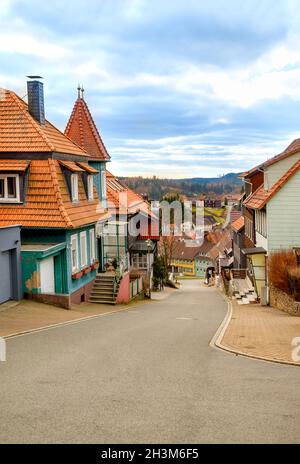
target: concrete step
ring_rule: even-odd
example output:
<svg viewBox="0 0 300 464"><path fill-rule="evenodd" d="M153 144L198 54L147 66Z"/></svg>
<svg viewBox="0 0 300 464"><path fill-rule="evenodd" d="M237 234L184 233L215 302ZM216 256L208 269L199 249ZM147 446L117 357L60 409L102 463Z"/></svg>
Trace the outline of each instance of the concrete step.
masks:
<svg viewBox="0 0 300 464"><path fill-rule="evenodd" d="M115 278L114 276L110 276L100 275L98 274L96 277L96 279L109 281L113 281Z"/></svg>
<svg viewBox="0 0 300 464"><path fill-rule="evenodd" d="M95 289L96 287L100 289L104 289L113 290L114 286L114 285L101 284L95 283L94 285Z"/></svg>
<svg viewBox="0 0 300 464"><path fill-rule="evenodd" d="M113 296L114 294L114 292L108 291L100 291L93 289L92 288L91 295L95 295L95 296L99 295L108 296Z"/></svg>
<svg viewBox="0 0 300 464"><path fill-rule="evenodd" d="M108 300L103 300L99 298L93 298L91 296L89 300L88 300L90 303L103 304L115 305L116 304L115 300L107 301Z"/></svg>
<svg viewBox="0 0 300 464"><path fill-rule="evenodd" d="M242 298L242 301L244 305L250 304L250 303L247 297L243 297L245 298Z"/></svg>
<svg viewBox="0 0 300 464"><path fill-rule="evenodd" d="M90 294L90 298L95 299L108 300L113 300L115 299L115 295L96 294L92 293Z"/></svg>

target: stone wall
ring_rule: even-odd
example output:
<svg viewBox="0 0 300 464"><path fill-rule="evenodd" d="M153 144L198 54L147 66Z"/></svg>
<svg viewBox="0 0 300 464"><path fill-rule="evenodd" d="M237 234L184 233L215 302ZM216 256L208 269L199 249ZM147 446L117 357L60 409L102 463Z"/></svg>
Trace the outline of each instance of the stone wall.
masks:
<svg viewBox="0 0 300 464"><path fill-rule="evenodd" d="M271 286L270 289L270 305L285 312L286 312L291 315L300 317L300 302L296 302L291 296L276 288Z"/></svg>

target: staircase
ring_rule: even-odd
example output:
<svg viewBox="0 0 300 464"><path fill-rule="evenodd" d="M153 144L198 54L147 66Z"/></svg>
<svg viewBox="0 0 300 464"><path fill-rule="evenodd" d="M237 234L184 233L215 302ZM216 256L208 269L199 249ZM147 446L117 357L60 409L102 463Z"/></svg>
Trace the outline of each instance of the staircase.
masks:
<svg viewBox="0 0 300 464"><path fill-rule="evenodd" d="M251 281L247 276L245 279L241 279L237 278L233 279L232 284L232 298L237 300L238 305L245 305L255 303L258 301L258 297L257 293L256 293Z"/></svg>
<svg viewBox="0 0 300 464"><path fill-rule="evenodd" d="M97 274L92 290L90 295L89 302L93 303L108 304L112 304L112 305L116 304L116 299L118 294L119 286L119 282L115 281L115 274Z"/></svg>

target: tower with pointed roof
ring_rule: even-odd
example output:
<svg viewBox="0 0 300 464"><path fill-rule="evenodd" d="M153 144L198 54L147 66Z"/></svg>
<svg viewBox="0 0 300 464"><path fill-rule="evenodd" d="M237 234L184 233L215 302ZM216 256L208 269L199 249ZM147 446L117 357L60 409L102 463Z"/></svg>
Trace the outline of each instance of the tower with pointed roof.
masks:
<svg viewBox="0 0 300 464"><path fill-rule="evenodd" d="M84 97L84 91L83 87L78 86L78 96L76 100L70 117L65 130L65 135L69 138L90 155L89 164L100 173L94 177L95 184L97 189L98 195L104 206L107 205L106 180L105 172L106 170L106 163L110 161L110 156L100 135Z"/></svg>

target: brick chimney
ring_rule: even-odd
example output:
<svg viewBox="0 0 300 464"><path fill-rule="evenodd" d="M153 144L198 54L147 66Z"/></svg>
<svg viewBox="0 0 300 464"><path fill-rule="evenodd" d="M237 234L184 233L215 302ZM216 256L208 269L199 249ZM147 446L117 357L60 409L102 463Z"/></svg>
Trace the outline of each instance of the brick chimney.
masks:
<svg viewBox="0 0 300 464"><path fill-rule="evenodd" d="M39 76L26 76L30 79L27 83L28 107L29 112L31 115L39 124L44 125L45 123L44 99L44 94L43 83L38 79L43 79Z"/></svg>

